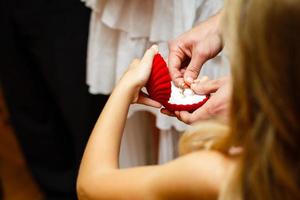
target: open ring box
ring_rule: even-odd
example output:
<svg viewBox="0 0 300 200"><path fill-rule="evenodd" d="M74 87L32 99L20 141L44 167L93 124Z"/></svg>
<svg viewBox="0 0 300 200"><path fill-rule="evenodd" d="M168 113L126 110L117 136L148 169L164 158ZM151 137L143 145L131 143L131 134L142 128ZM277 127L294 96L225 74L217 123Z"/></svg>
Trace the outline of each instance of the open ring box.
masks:
<svg viewBox="0 0 300 200"><path fill-rule="evenodd" d="M160 54L156 54L153 60L152 69L150 77L146 86L146 88L150 98L162 104L167 110L172 111L184 111L193 112L204 104L208 99L210 95L200 95L189 92L189 94L183 94L182 89L175 86L172 82L166 62L164 60Z"/></svg>

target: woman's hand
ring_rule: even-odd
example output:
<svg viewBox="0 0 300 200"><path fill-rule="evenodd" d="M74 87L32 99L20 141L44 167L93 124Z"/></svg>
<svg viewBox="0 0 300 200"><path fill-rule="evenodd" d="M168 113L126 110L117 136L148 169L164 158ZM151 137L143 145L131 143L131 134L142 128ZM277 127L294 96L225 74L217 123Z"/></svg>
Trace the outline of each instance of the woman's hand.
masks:
<svg viewBox="0 0 300 200"><path fill-rule="evenodd" d="M141 60L137 59L134 59L126 72L119 82L117 87L120 85L127 87L129 87L130 91L130 94L132 98L132 103L137 103L146 105L159 108L161 107L161 104L149 98L147 94L143 93L141 90L146 84L150 76L151 72L153 59L154 57L158 52L158 45L154 45L146 51L142 59Z"/></svg>

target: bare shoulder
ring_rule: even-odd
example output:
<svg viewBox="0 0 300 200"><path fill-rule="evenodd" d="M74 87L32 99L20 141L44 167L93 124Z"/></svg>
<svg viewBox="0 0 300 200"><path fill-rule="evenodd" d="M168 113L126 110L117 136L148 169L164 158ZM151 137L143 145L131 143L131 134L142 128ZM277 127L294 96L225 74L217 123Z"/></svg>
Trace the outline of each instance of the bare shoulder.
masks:
<svg viewBox="0 0 300 200"><path fill-rule="evenodd" d="M228 174L229 168L234 165L234 161L220 153L215 151L198 151L181 157L161 167L160 168L159 177L156 177L156 188L157 192L161 198L159 199L170 199L168 198L177 199L217 199L218 194L223 182Z"/></svg>

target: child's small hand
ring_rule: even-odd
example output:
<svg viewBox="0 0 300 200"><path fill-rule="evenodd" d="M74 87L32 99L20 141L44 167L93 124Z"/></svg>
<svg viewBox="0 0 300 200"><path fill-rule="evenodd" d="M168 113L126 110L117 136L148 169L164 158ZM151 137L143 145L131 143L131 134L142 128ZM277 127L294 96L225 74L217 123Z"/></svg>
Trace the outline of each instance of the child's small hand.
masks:
<svg viewBox="0 0 300 200"><path fill-rule="evenodd" d="M145 86L150 76L151 72L153 59L156 54L158 53L158 49L157 45L154 45L146 51L142 59L141 60L137 59L134 59L130 65L127 71L121 79L119 83L120 86L120 84L125 85L130 88L130 91L133 98L132 99L132 103L138 103L160 108L161 104L149 98L148 97L145 93L141 92L141 88Z"/></svg>

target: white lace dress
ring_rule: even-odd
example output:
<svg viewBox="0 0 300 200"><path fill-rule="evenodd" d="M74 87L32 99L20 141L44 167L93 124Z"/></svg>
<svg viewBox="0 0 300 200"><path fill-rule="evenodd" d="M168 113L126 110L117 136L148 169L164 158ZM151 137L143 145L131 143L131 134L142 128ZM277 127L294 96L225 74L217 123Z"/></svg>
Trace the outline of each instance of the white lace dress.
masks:
<svg viewBox="0 0 300 200"><path fill-rule="evenodd" d="M223 6L223 0L84 0L87 6L92 9L89 37L87 67L87 82L89 86L89 91L93 94L109 94L112 90L116 82L122 75L125 71L133 58L141 58L146 49L154 43L159 45L159 51L167 59L168 51L167 42L195 26L197 23L206 19L217 12ZM148 139L147 134L142 134L146 130L140 124L147 124L147 117L143 114L139 117L132 118L133 113L142 110L150 111L156 115L156 126L161 130L159 154L159 162L163 163L173 158L176 147L174 147L174 132L186 130L186 125L176 119L161 114L159 110L139 105L131 106L121 149L121 165L125 167L129 166L145 164L147 161L147 151L145 143ZM201 72L202 75L207 75L212 78L228 73L228 68L223 66L223 56L219 56L205 64Z"/></svg>

